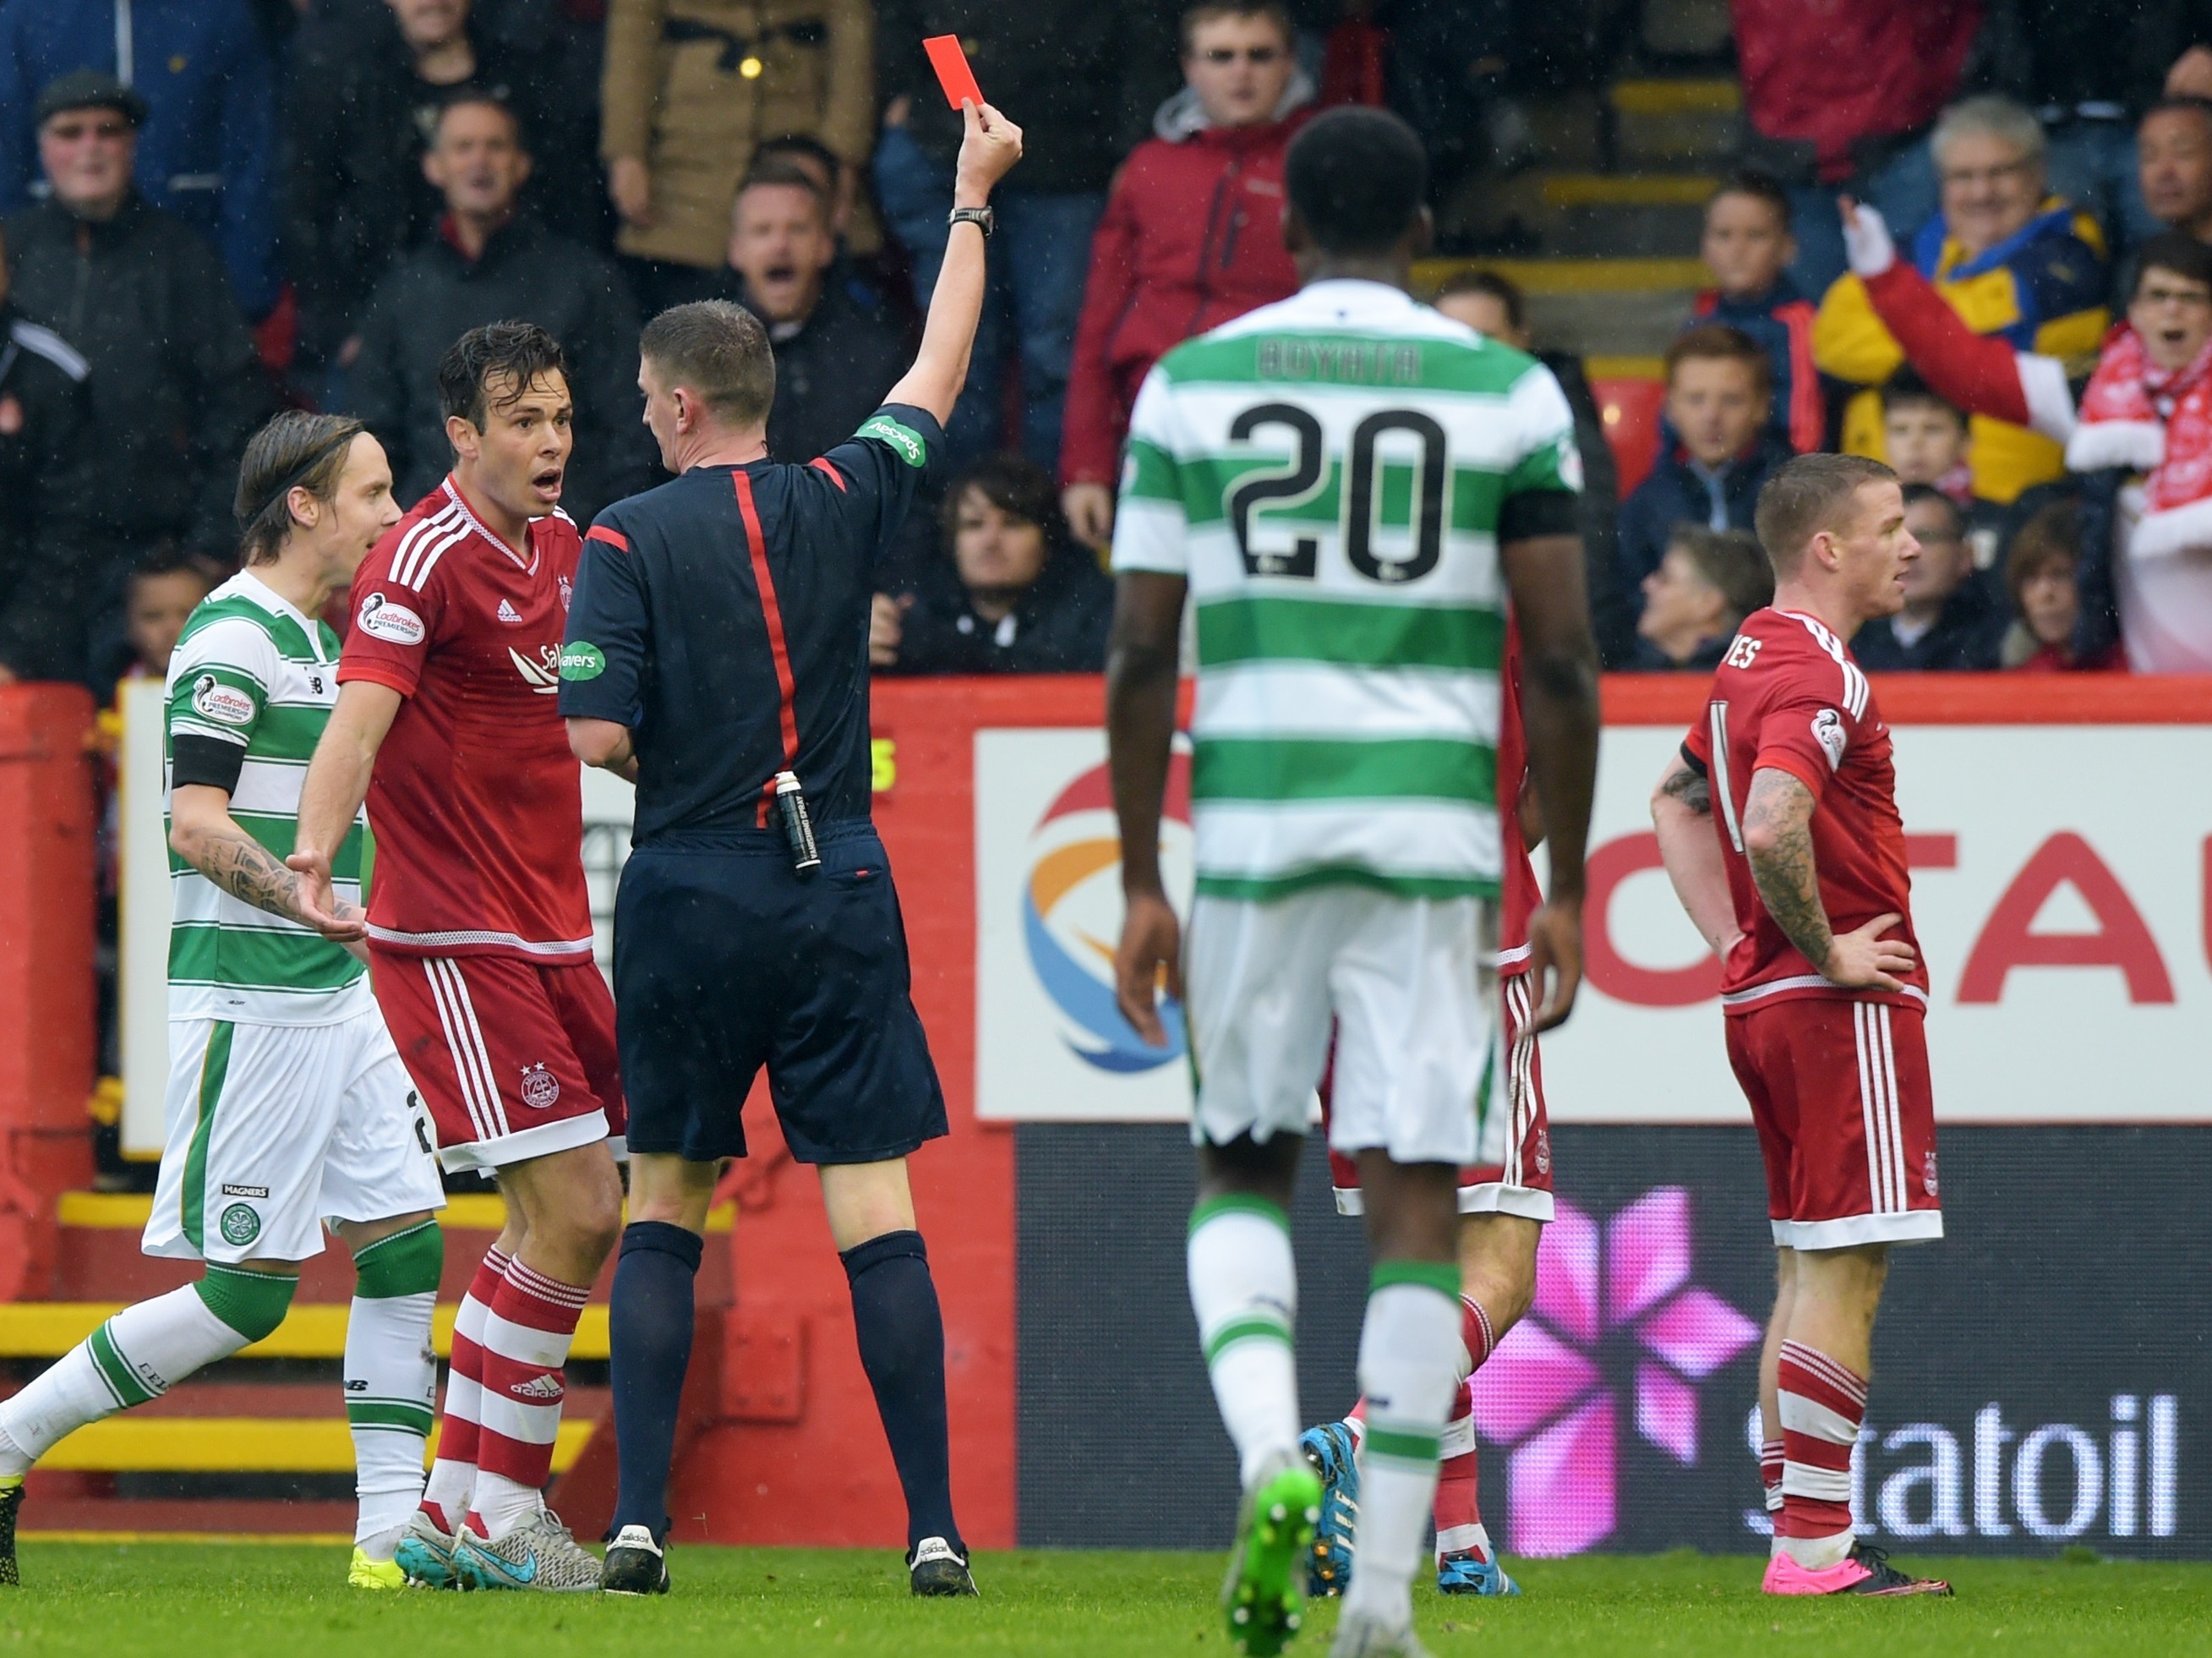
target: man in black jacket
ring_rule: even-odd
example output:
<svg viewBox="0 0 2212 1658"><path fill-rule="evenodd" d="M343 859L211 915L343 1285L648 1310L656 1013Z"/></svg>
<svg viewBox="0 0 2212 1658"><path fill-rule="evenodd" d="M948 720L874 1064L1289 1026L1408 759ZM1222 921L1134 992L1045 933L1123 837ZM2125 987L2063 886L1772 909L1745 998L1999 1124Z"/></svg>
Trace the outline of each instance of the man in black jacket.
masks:
<svg viewBox="0 0 2212 1658"><path fill-rule="evenodd" d="M470 329L507 319L533 322L558 338L568 360L576 411L576 442L564 495L564 510L584 523L608 503L651 486L659 477L641 423L642 398L636 387L638 320L629 290L610 260L550 232L518 209L518 198L532 167L511 111L486 94L465 90L443 107L423 166L447 205L437 234L384 276L369 301L361 327L362 349L350 374L348 400L387 450L402 500L416 500L443 479L451 460L436 380L437 363L454 339Z"/></svg>
<svg viewBox="0 0 2212 1658"><path fill-rule="evenodd" d="M374 0L363 16L325 7L302 25L293 43L286 113L285 253L301 301L301 353L313 365L349 363L348 344L378 277L433 232L445 206L439 192L423 176L422 158L443 103L464 85L488 93L515 111L535 163L523 203L557 232L592 242L604 237L603 197L580 125L562 96L570 72L557 50L520 45L485 24L467 0Z"/></svg>
<svg viewBox="0 0 2212 1658"><path fill-rule="evenodd" d="M776 393L766 431L770 459L787 461L810 460L850 437L904 372L912 355L904 330L882 312L867 290L840 265L830 199L803 163L773 157L756 167L736 198L728 257L732 272L726 296L758 316L767 330L775 359Z"/></svg>
<svg viewBox="0 0 2212 1658"><path fill-rule="evenodd" d="M119 604L121 576L157 541L224 559L235 554L231 506L238 458L271 399L248 331L216 254L197 230L142 200L132 186L136 125L143 104L112 78L87 71L64 77L43 94L37 110L41 162L49 198L6 222L14 305L24 319L56 332L87 362L100 486L87 492L77 606L88 616ZM75 675L82 648L62 645L44 671Z"/></svg>
<svg viewBox="0 0 2212 1658"><path fill-rule="evenodd" d="M54 678L57 642L81 644L87 619L80 613L52 613L57 587L66 603L72 576L84 558L79 515L93 497L95 485L88 363L58 334L22 317L9 302L4 247L0 247L0 678Z"/></svg>
<svg viewBox="0 0 2212 1658"><path fill-rule="evenodd" d="M1905 569L1905 607L1895 615L1869 622L1850 643L1860 667L1874 673L1988 670L1998 667L1998 650L2009 618L1986 583L1976 580L1965 513L1952 499L1930 485L1911 485L1905 490L1905 528L1921 546L1920 555Z"/></svg>

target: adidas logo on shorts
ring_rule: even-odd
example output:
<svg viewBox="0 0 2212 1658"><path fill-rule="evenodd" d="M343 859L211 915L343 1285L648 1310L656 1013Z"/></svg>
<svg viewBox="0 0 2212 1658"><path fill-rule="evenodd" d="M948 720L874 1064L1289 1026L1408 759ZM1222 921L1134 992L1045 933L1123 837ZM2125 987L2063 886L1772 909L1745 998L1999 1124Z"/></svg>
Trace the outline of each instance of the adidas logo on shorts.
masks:
<svg viewBox="0 0 2212 1658"><path fill-rule="evenodd" d="M565 1389L560 1379L549 1371L526 1381L512 1385L508 1390L512 1397L527 1401L544 1403L558 1402L564 1398Z"/></svg>

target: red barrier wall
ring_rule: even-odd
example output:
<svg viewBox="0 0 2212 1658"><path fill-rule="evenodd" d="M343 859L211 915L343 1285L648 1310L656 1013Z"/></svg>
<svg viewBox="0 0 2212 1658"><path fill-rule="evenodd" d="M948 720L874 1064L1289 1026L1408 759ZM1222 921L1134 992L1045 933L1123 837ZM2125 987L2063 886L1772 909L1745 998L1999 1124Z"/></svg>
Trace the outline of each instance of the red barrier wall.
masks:
<svg viewBox="0 0 2212 1658"><path fill-rule="evenodd" d="M88 1184L91 1171L86 1107L94 1070L95 832L93 767L87 747L94 713L90 694L76 687L30 684L0 688L0 1302L44 1294L56 1244L52 1204L57 1192Z"/></svg>
<svg viewBox="0 0 2212 1658"><path fill-rule="evenodd" d="M916 1198L946 1316L957 1502L969 1541L986 1547L1012 1545L1015 1521L1016 1364L1013 1145L1010 1132L974 1119L975 844L971 802L975 731L982 728L1096 726L1103 717L1103 683L1073 678L879 682L874 690L875 733L890 742L893 775L875 810L899 882L915 971L915 992L946 1094L953 1132L913 1160ZM787 1159L764 1098L747 1112L756 1152L733 1182L741 1215L731 1235L736 1301L714 1353L715 1374L694 1386L701 1425L682 1454L673 1503L680 1535L739 1542L896 1545L903 1508L854 1348L847 1294L810 1175ZM1886 676L1877 686L1886 718L1912 723L2148 723L2212 721L2212 680L2136 679L2126 675L1942 676ZM1608 725L1689 724L1706 698L1705 675L1608 677L1602 690Z"/></svg>

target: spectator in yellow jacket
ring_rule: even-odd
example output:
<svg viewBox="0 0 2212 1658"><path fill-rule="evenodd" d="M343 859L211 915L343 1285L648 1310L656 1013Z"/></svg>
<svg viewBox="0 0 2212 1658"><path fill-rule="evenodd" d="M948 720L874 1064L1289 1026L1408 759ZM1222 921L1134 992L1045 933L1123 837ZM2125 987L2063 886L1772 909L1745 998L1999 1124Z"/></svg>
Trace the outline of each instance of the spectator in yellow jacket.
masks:
<svg viewBox="0 0 2212 1658"><path fill-rule="evenodd" d="M2103 236L2093 216L2046 193L2045 137L2033 114L2008 99L1987 95L1963 101L1947 110L1930 137L1941 185L1941 212L1913 239L1910 257L1948 303L1977 333L2004 338L2018 350L2064 358L2094 353L2110 320L2105 303L2109 274ZM1814 319L1814 362L1824 374L1870 389L1886 382L1905 361L1902 348L1875 314L1861 278L1847 274L1829 289ZM1972 422L1973 495L2003 505L2064 472L2061 446L2027 429L1977 414ZM1842 448L1880 459L1884 454L1879 396L1871 389L1853 399L1844 422Z"/></svg>
<svg viewBox="0 0 2212 1658"><path fill-rule="evenodd" d="M874 11L868 0L608 0L600 145L611 196L622 221L617 247L635 262L631 272L648 315L666 305L711 296L720 281L734 197L759 144L789 133L814 137L841 157L848 170L839 189L848 190L874 139Z"/></svg>

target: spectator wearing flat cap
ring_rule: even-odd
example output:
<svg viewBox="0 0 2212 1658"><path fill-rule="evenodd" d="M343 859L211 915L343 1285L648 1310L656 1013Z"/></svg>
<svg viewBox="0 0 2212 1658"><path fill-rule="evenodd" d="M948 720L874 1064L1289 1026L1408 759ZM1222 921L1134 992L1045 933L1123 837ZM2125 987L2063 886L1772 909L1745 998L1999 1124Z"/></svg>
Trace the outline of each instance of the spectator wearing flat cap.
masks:
<svg viewBox="0 0 2212 1658"><path fill-rule="evenodd" d="M271 59L248 0L0 0L0 215L21 209L38 187L33 137L49 113L41 94L63 76L94 70L128 87L137 100L139 190L147 201L190 223L217 249L240 304L254 318L266 314L278 296L275 164L276 94Z"/></svg>
<svg viewBox="0 0 2212 1658"><path fill-rule="evenodd" d="M270 389L228 280L208 241L185 221L144 201L133 185L136 131L144 103L112 77L88 73L64 77L40 96L39 141L46 198L5 222L15 307L23 319L56 333L85 360L100 478L82 513L86 554L76 570L77 613L97 617L119 605L122 575L158 542L226 560L235 553L231 509L236 466L247 437L269 409ZM82 671L78 649L60 642L51 670L68 678Z"/></svg>

